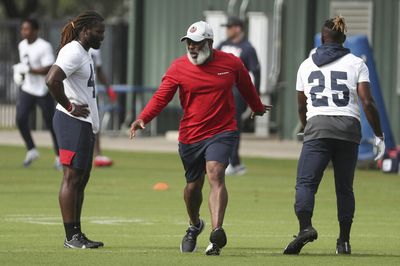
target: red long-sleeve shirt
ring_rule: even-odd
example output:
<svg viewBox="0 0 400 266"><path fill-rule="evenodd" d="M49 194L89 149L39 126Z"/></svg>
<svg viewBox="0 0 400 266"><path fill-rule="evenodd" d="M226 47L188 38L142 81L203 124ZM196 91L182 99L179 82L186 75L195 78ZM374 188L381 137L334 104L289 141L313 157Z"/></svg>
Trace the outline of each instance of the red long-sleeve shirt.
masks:
<svg viewBox="0 0 400 266"><path fill-rule="evenodd" d="M138 118L147 123L160 113L165 106L171 101L178 88L179 92L180 102L183 109L183 116L180 123L179 134L179 141L186 144L194 143L213 136L214 135L226 131L237 130L237 124L235 118L235 108L232 87L235 84L246 102L248 103L252 110L262 112L264 109L249 75L249 74L240 59L231 54L216 50L213 50L213 58L208 62L202 65L195 65L190 62L186 55L182 56L174 61L168 69L163 78L160 86L141 113Z"/></svg>

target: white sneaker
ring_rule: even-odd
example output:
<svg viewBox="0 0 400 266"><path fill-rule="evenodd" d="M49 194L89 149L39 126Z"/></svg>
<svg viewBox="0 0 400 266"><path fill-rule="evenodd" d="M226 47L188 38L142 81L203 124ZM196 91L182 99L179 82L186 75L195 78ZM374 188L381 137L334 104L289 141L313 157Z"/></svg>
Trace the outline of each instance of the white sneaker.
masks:
<svg viewBox="0 0 400 266"><path fill-rule="evenodd" d="M236 166L231 166L233 165L229 164L225 171L225 175L229 176L238 175L244 175L247 171L246 167L245 166L241 164Z"/></svg>
<svg viewBox="0 0 400 266"><path fill-rule="evenodd" d="M29 167L32 162L38 158L39 158L40 155L37 149L36 148L32 148L34 149L29 150L26 155L25 159L23 163L24 167Z"/></svg>
<svg viewBox="0 0 400 266"><path fill-rule="evenodd" d="M59 156L56 156L55 160L54 167L56 170L61 170L63 169L63 165L61 164Z"/></svg>
<svg viewBox="0 0 400 266"><path fill-rule="evenodd" d="M230 163L225 170L225 175L228 176L234 175L234 168Z"/></svg>

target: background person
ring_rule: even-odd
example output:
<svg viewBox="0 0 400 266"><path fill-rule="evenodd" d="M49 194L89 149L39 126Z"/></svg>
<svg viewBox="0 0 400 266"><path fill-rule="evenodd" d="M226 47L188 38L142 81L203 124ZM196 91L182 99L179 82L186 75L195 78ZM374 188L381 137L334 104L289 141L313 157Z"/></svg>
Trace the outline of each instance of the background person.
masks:
<svg viewBox="0 0 400 266"><path fill-rule="evenodd" d="M227 40L221 43L217 48L222 51L233 54L241 59L247 70L252 73L254 79L254 83L258 93L259 93L260 79L260 66L255 49L246 38L244 30L244 22L240 19L236 17L229 17L227 23L222 25L226 27ZM239 154L240 138L240 134L243 128L242 114L247 110L247 105L236 86L233 86L233 91L235 103L236 119L238 126L238 132L239 136L230 156L230 163L225 172L228 175L241 175L245 174L247 170L241 162Z"/></svg>
<svg viewBox="0 0 400 266"><path fill-rule="evenodd" d="M45 81L45 77L54 61L54 57L53 50L50 43L38 37L39 25L38 21L33 18L27 18L22 21L20 34L23 40L18 44L20 63L13 66L14 74L14 80L21 86L16 107L16 120L18 128L27 148L27 153L23 163L25 167L30 166L33 161L39 157L39 153L35 146L30 130L29 121L29 116L37 104L41 109L43 118L51 134L54 150L56 156L55 165L56 169L61 169L61 165L59 161L57 143L52 123L52 119L55 109L55 103L48 91Z"/></svg>
<svg viewBox="0 0 400 266"><path fill-rule="evenodd" d="M102 61L100 49L94 49L90 48L89 52L93 60L96 71L96 80L98 80L105 86L108 97L111 103L115 103L117 100L117 95L113 89L110 85L102 67ZM94 165L98 167L111 166L113 162L109 157L102 155L100 143L100 130L96 135L94 150Z"/></svg>

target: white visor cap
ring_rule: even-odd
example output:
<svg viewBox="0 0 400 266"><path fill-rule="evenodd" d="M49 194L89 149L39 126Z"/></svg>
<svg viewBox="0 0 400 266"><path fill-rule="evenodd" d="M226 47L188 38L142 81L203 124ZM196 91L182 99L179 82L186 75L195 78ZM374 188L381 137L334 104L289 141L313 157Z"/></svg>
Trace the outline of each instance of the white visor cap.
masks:
<svg viewBox="0 0 400 266"><path fill-rule="evenodd" d="M207 39L213 40L213 31L211 27L208 23L203 21L199 21L194 23L188 28L187 33L184 37L181 38L181 42L187 39L189 39L195 42L199 42L204 40Z"/></svg>

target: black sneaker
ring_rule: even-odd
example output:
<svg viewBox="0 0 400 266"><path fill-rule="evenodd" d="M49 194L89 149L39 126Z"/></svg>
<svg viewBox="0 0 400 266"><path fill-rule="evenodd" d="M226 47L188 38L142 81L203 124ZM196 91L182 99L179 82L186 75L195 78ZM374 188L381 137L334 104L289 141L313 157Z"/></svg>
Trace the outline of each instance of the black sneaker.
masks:
<svg viewBox="0 0 400 266"><path fill-rule="evenodd" d="M194 226L195 225L190 225L186 231L186 233L182 240L180 247L181 252L194 252L196 249L196 243L198 235L203 231L205 224L204 222L201 218L198 227Z"/></svg>
<svg viewBox="0 0 400 266"><path fill-rule="evenodd" d="M351 253L351 246L349 242L347 241L343 241L339 239L337 239L336 252L336 254L341 254L350 255Z"/></svg>
<svg viewBox="0 0 400 266"><path fill-rule="evenodd" d="M285 249L283 253L286 254L299 254L304 245L305 245L309 242L312 242L317 239L318 235L317 231L311 226L299 232L298 236L294 236L295 238Z"/></svg>
<svg viewBox="0 0 400 266"><path fill-rule="evenodd" d="M206 252L205 250L206 255L220 255L221 250L227 243L227 238L225 232L223 228L218 228L214 230L213 230L210 235L210 243L206 249Z"/></svg>
<svg viewBox="0 0 400 266"><path fill-rule="evenodd" d="M95 246L102 247L104 246L104 243L99 241L93 241L87 238L85 234L83 233L82 232L82 237L89 243L90 243Z"/></svg>
<svg viewBox="0 0 400 266"><path fill-rule="evenodd" d="M99 246L99 245L94 243L93 241L89 242L82 232L77 234L73 235L72 239L68 241L66 238L64 242L64 246L65 248L82 249L89 249L98 248Z"/></svg>

